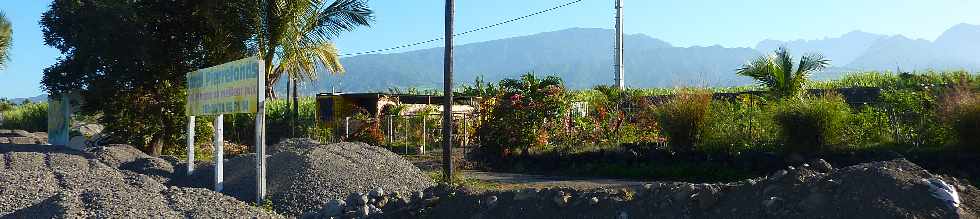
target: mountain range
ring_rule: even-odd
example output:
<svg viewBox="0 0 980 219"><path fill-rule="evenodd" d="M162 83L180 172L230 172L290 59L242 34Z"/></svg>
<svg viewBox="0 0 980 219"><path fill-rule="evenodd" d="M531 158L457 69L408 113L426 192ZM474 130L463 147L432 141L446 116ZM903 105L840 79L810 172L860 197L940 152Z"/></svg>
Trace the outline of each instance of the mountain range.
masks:
<svg viewBox="0 0 980 219"><path fill-rule="evenodd" d="M772 51L779 46L785 46L797 57L804 53L818 52L830 59L833 67L814 76L819 79L835 78L846 72L873 70L905 71L930 69L980 71L980 25L960 24L947 30L935 40L912 39L899 35L886 35L855 31L840 36L821 39L782 41L768 39L759 42L755 48L728 48L720 46L707 46L679 47L647 35L633 34L625 36L625 78L629 87L714 86L733 86L750 84L753 80L734 74L736 69L751 59ZM560 76L570 88L580 89L602 84L612 84L614 76L613 69L614 31L609 29L574 28L525 36L460 45L455 48L455 83L467 84L482 76L486 82L515 77L526 72ZM356 92L385 91L392 87L431 89L441 88L442 72L442 47L400 53L363 55L345 58L341 60L347 71L341 75L322 76L319 80L302 88L304 94L335 91Z"/></svg>

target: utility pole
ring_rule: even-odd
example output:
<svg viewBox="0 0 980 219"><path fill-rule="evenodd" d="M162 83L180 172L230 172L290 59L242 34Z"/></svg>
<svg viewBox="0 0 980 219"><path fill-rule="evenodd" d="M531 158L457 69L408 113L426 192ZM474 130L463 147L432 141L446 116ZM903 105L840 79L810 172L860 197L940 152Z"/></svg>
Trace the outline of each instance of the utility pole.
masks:
<svg viewBox="0 0 980 219"><path fill-rule="evenodd" d="M624 54L623 49L624 45L623 40L623 0L616 0L615 10L616 8L616 41L615 62L616 85L620 90L624 90L625 88L624 74L623 55Z"/></svg>
<svg viewBox="0 0 980 219"><path fill-rule="evenodd" d="M445 17L445 42L444 65L444 95L443 120L442 124L443 128L443 137L442 141L443 145L443 174L445 182L451 184L452 182L452 174L453 170L451 157L452 135L453 131L452 116L453 94L453 52L454 0L446 0Z"/></svg>

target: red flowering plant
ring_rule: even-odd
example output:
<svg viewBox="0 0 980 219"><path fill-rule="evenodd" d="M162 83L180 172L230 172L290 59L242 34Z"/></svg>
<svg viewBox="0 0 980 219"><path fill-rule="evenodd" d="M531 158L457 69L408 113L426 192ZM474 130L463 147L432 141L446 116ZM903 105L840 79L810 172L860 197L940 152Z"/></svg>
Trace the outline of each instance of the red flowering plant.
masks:
<svg viewBox="0 0 980 219"><path fill-rule="evenodd" d="M499 102L491 106L490 115L483 120L478 131L482 146L490 152L503 156L520 150L522 154L527 155L534 149L548 147L550 143L547 127L562 125L561 119L568 106L565 100L566 91L561 78L550 76L540 79L532 73L523 74L520 79L505 79L499 83L499 93L496 98Z"/></svg>

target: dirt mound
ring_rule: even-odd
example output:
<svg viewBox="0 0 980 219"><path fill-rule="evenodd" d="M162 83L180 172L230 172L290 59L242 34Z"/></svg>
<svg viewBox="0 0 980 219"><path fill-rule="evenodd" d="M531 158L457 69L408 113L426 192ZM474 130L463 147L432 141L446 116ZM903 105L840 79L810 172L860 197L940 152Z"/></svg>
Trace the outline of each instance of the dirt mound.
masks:
<svg viewBox="0 0 980 219"><path fill-rule="evenodd" d="M43 132L32 133L22 130L6 130L0 129L0 144L20 144L24 145L33 144L48 144L48 138L47 133Z"/></svg>
<svg viewBox="0 0 980 219"><path fill-rule="evenodd" d="M67 151L48 150L43 153L35 152L7 152L2 154L0 165L0 217L30 218L140 218L149 216L165 218L196 217L212 217L225 218L244 217L275 218L280 216L266 212L230 197L204 189L169 187L148 176L127 171L121 171L97 160Z"/></svg>
<svg viewBox="0 0 980 219"><path fill-rule="evenodd" d="M430 191L435 197L425 199L427 203L417 203L413 206L427 206L408 211L396 209L381 208L376 212L385 212L384 217L423 217L448 218L471 217L494 218L614 218L845 218L976 218L980 213L980 192L970 184L956 179L932 174L918 166L903 159L889 161L867 163L836 170L821 160L779 171L770 176L732 183L700 184L673 182L657 182L620 190L530 189L515 191L475 192L464 189ZM941 181L950 191L955 191L959 204L955 206L949 194L936 186ZM347 205L347 216L360 207Z"/></svg>
<svg viewBox="0 0 980 219"><path fill-rule="evenodd" d="M267 198L271 201L276 212L292 215L300 215L310 212L316 212L328 202L335 199L344 200L353 193L365 193L379 189L386 191L400 191L406 193L423 190L435 184L423 172L401 157L382 148L361 143L340 143L323 145L311 140L287 140L272 147L278 152L267 157ZM225 192L242 200L255 200L255 169L254 154L240 156L227 160L225 164ZM211 166L198 170L198 182L208 182L213 173Z"/></svg>
<svg viewBox="0 0 980 219"><path fill-rule="evenodd" d="M130 171L149 176L162 183L167 184L176 178L175 169L172 163L163 159L147 155L138 149L129 145L117 144L111 144L106 146L94 148L88 152L89 156L94 158L102 163L114 168L126 171Z"/></svg>

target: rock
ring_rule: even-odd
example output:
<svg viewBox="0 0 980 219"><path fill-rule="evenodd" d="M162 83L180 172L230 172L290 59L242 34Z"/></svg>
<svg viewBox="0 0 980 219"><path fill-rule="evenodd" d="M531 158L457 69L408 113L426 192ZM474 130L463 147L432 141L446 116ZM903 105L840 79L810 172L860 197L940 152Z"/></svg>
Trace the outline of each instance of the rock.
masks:
<svg viewBox="0 0 980 219"><path fill-rule="evenodd" d="M531 199L536 197L539 192L539 190L535 188L536 189L526 189L515 192L514 199L519 201L522 200L526 200Z"/></svg>
<svg viewBox="0 0 980 219"><path fill-rule="evenodd" d="M375 188L375 189L371 191L368 193L370 197L374 198L378 198L384 195L384 190L381 188Z"/></svg>
<svg viewBox="0 0 980 219"><path fill-rule="evenodd" d="M384 208L389 202L390 201L388 196L383 196L379 198L378 199L376 202L374 202L376 206L380 208Z"/></svg>
<svg viewBox="0 0 980 219"><path fill-rule="evenodd" d="M599 203L599 201L598 197L593 197L595 196L591 197L590 202L590 203L594 205Z"/></svg>
<svg viewBox="0 0 980 219"><path fill-rule="evenodd" d="M805 198L801 202L800 204L802 208L811 211L818 209L819 209L825 205L827 201L827 197L824 194L817 192L813 193L812 193Z"/></svg>
<svg viewBox="0 0 980 219"><path fill-rule="evenodd" d="M36 144L36 140L32 138L28 137L9 137L10 144Z"/></svg>
<svg viewBox="0 0 980 219"><path fill-rule="evenodd" d="M773 181L777 181L779 180L783 177L788 174L788 171L786 170L781 170L777 171L768 177L770 178L769 179Z"/></svg>
<svg viewBox="0 0 980 219"><path fill-rule="evenodd" d="M777 211L783 199L776 197L769 197L769 198L763 201L762 205L765 207L766 211L772 213Z"/></svg>
<svg viewBox="0 0 980 219"><path fill-rule="evenodd" d="M339 216L343 214L345 212L343 211L346 206L346 202L342 200L336 199L329 201L326 205L325 205L323 209L320 210L319 214L323 217Z"/></svg>
<svg viewBox="0 0 980 219"><path fill-rule="evenodd" d="M0 144L10 144L10 142L9 138L5 137L0 137Z"/></svg>
<svg viewBox="0 0 980 219"><path fill-rule="evenodd" d="M498 197L494 195L492 195L488 197L487 198L485 201L486 205L491 207L496 205L498 200Z"/></svg>
<svg viewBox="0 0 980 219"><path fill-rule="evenodd" d="M357 214L362 217L368 217L371 213L371 207L367 205L365 205L358 208Z"/></svg>
<svg viewBox="0 0 980 219"><path fill-rule="evenodd" d="M701 209L707 209L713 206L719 200L718 193L718 189L710 186L704 189L696 194L696 198Z"/></svg>
<svg viewBox="0 0 980 219"><path fill-rule="evenodd" d="M559 191L557 196L553 198L553 201L559 206L564 206L568 203L571 198L571 195L567 194L563 191Z"/></svg>
<svg viewBox="0 0 980 219"><path fill-rule="evenodd" d="M813 165L813 169L818 172L825 173L827 173L833 170L833 168L830 163L822 159L818 159L813 161L812 160Z"/></svg>

